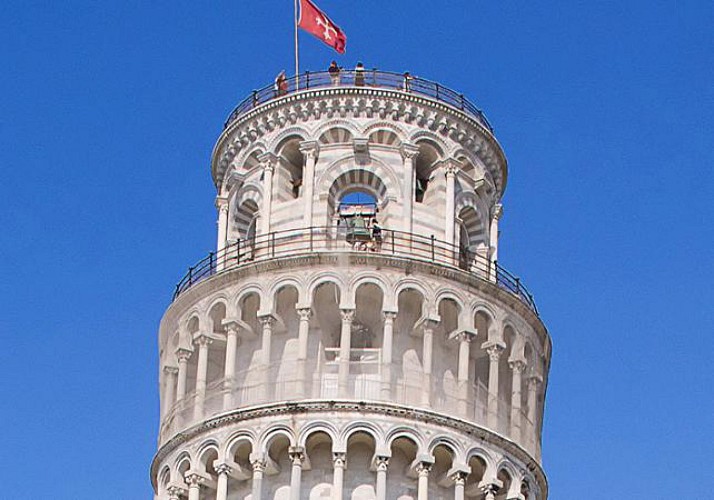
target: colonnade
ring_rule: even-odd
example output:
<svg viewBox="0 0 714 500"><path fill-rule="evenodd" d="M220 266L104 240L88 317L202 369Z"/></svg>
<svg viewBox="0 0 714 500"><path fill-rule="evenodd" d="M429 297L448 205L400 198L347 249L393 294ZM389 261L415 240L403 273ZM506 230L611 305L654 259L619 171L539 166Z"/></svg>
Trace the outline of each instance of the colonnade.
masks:
<svg viewBox="0 0 714 500"><path fill-rule="evenodd" d="M481 423L494 430L505 430L514 441L524 440L531 447L537 442L538 396L542 379L535 368L526 373L527 363L523 351L523 342L515 342L507 359L510 378L510 391L504 394L498 393L505 388L498 378L502 375L501 358L507 347L500 332L493 328L488 329L488 339L474 346L480 332L469 328L461 328L439 341L457 343L456 355L453 361L456 378L456 394L447 395L457 403L456 413L472 420L476 419L471 409L476 404L472 365L476 348L486 352L488 361L488 375L486 421ZM247 325L240 318L227 318L222 321L223 335L199 332L193 335L193 349L182 346L175 351L178 367L168 364L164 366L163 414L164 418L188 396L186 392L190 356L196 356L195 386L192 415L195 422L205 416L204 403L206 397L209 345L218 340L225 346L221 410L228 410L242 405L236 390L236 354ZM290 394L282 394L282 398L299 399L314 397L306 385L313 375L307 373L308 361L308 343L313 313L312 307L296 303L295 310L298 318L297 335L297 354ZM274 329L279 320L274 313L259 315L259 338L254 345L260 348L259 365L244 368L260 371L262 378L257 399L247 404L271 400L274 382L273 364L282 362L271 358ZM420 401L409 401L427 408L444 409L435 407L435 399L442 395L433 393L436 386L433 379L435 332L439 326L438 320L425 319L418 328L421 339L421 381L417 381L421 396ZM394 310L382 310L382 340L379 373L379 390L368 398L394 402L394 327L398 312ZM352 308L341 308L337 365L337 398L354 399L356 395L350 386L354 374L351 370L353 324L356 310ZM510 410L509 422L502 421ZM524 423L529 426L524 433Z"/></svg>
<svg viewBox="0 0 714 500"><path fill-rule="evenodd" d="M215 500L228 500L229 490L229 477L241 480L251 480L251 500L269 500L265 494L263 484L268 461L262 458L258 458L251 461L252 476L248 477L241 473L236 472L242 468L237 464L217 461L213 464L216 480L209 473L190 470L185 473L183 478L185 485L169 484L166 489L166 500L202 500L202 492L209 488L215 490ZM290 447L288 454L290 462L289 500L300 500L302 489L302 473L307 461L305 449L301 447ZM415 460L411 467L416 477L416 500L429 500L430 481L436 480L432 476L433 456ZM351 496L344 496L344 482L347 465L345 452L334 452L333 457L333 474L330 500L342 500ZM390 455L374 455L375 488L375 500L387 500L387 483ZM470 472L468 467L452 468L448 473L448 479L452 486L454 500L465 500L465 485ZM504 488L503 482L495 478L479 480L478 488L483 495L483 500L495 500L497 493ZM535 500L535 494L529 494L527 498L521 494L522 486L514 482L506 493L506 500Z"/></svg>

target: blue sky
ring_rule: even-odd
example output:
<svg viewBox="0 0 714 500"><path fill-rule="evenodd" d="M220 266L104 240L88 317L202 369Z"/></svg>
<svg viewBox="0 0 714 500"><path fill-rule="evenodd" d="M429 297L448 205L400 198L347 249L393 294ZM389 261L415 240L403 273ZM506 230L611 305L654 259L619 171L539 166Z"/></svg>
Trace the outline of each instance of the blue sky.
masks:
<svg viewBox="0 0 714 500"><path fill-rule="evenodd" d="M695 498L714 498L714 376L710 357L714 351L714 224L714 3L707 1L599 1L525 2L321 0L321 5L348 34L347 55L339 57L306 34L301 37L303 69L324 70L333 57L346 67L361 59L369 67L411 72L462 91L486 111L509 158L510 176L505 201L500 261L523 278L536 298L554 344L544 435L544 464L550 480L552 500ZM271 82L278 70L292 67L292 4L289 0L189 2L43 2L6 0L0 4L0 188L1 210L0 349L0 496L16 499L150 499L148 467L155 448L157 424L157 326L174 286L187 266L208 251L215 242L215 213L209 163L211 149L231 108L251 91Z"/></svg>

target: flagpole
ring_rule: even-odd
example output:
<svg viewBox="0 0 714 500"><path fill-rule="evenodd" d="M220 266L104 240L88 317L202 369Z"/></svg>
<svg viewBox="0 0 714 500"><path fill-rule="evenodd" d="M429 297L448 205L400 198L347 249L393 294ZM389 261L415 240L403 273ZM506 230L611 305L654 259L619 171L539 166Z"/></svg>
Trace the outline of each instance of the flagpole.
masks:
<svg viewBox="0 0 714 500"><path fill-rule="evenodd" d="M295 53L295 67L296 85L295 83L296 91L299 87L299 62L298 39L298 0L294 0L294 31Z"/></svg>

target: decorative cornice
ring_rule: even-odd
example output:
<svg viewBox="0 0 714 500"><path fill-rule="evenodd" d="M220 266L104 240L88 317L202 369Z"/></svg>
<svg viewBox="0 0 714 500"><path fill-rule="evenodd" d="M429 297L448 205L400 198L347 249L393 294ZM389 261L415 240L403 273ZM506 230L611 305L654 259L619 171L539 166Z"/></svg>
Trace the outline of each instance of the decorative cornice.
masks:
<svg viewBox="0 0 714 500"><path fill-rule="evenodd" d="M539 463L521 446L498 433L465 420L452 416L428 410L382 402L349 401L331 400L310 400L298 402L278 402L230 411L204 421L176 434L161 446L152 461L151 470L152 483L156 486L158 467L165 458L178 447L206 433L237 423L259 418L310 413L339 412L358 412L363 418L369 413L394 417L406 420L447 427L466 434L475 439L491 443L520 460L537 479L541 492L547 492L548 487L545 475Z"/></svg>

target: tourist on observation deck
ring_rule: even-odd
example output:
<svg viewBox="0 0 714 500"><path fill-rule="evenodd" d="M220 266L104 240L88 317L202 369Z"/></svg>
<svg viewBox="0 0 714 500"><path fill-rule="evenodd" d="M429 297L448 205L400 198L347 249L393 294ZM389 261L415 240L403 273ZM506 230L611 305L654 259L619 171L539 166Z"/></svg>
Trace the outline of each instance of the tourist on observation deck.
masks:
<svg viewBox="0 0 714 500"><path fill-rule="evenodd" d="M358 62L355 68L354 83L357 86L364 86L365 82L365 70L362 62Z"/></svg>
<svg viewBox="0 0 714 500"><path fill-rule="evenodd" d="M288 90L288 84L285 73L285 70L282 70L278 75L275 80L274 89L275 87L275 92L277 96L281 96L286 94Z"/></svg>
<svg viewBox="0 0 714 500"><path fill-rule="evenodd" d="M406 71L403 76L404 80L404 90L409 93L411 89L411 85L413 78L409 71Z"/></svg>
<svg viewBox="0 0 714 500"><path fill-rule="evenodd" d="M336 61L333 60L329 66L328 71L331 81L332 85L340 85L340 76L341 68L337 65Z"/></svg>

